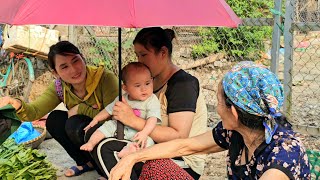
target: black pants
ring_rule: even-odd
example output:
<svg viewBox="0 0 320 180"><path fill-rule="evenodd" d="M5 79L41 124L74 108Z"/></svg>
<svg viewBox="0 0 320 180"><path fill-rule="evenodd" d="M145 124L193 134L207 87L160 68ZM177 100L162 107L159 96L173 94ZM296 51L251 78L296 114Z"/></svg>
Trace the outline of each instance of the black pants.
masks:
<svg viewBox="0 0 320 180"><path fill-rule="evenodd" d="M129 141L127 140L118 140L114 138L107 138L103 140L91 151L91 155L95 161L95 163L100 169L101 175L107 178L109 177L109 174L112 168L116 165L119 160L115 152L120 152L124 146L126 146ZM130 179L133 180L138 180L139 177L142 169L143 164L144 163L140 162L134 165L131 175ZM97 128L96 126L89 130L85 139L88 140L90 136L91 136L93 132L89 132L89 131Z"/></svg>
<svg viewBox="0 0 320 180"><path fill-rule="evenodd" d="M85 127L91 122L92 118L84 115L75 115L69 118L66 111L54 110L56 111L51 112L48 117L46 123L46 127L48 131L55 140L64 148L71 158L75 161L78 166L81 166L89 162L93 162L93 160L88 152L80 150L80 146L84 144L84 137L85 133L83 129Z"/></svg>
<svg viewBox="0 0 320 180"><path fill-rule="evenodd" d="M91 152L91 154L97 165L100 169L101 173L102 171L105 178L109 177L109 173L113 167L117 164L118 160L117 156L114 152L118 152L130 141L124 140L118 140L114 138L109 138L101 141ZM134 165L130 178L131 180L135 180L139 179L141 172L143 164L144 163L140 162ZM195 172L190 168L187 168L186 171L196 180L200 178L200 175ZM93 132L88 133L88 137ZM84 138L87 140L89 137ZM93 129L98 127L94 127Z"/></svg>

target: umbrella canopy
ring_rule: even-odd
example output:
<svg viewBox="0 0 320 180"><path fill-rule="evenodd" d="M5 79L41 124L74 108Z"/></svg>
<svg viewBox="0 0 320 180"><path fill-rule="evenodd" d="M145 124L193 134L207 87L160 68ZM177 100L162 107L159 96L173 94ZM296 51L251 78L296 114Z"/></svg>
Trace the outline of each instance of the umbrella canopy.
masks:
<svg viewBox="0 0 320 180"><path fill-rule="evenodd" d="M210 26L237 27L241 21L224 0L89 0L4 0L0 0L0 23L15 25L35 24L46 25L44 24L83 25L107 26L133 28L132 27L167 26Z"/></svg>
<svg viewBox="0 0 320 180"><path fill-rule="evenodd" d="M242 22L224 0L89 0L0 0L0 24L23 25L31 24L46 25L50 24L61 25L77 25L108 26L119 27L119 75L121 72L121 31L120 27L133 28L159 26L203 26L226 27L236 27ZM117 130L119 139L124 139L123 126L118 120L118 126ZM119 77L119 98L121 101L121 81Z"/></svg>

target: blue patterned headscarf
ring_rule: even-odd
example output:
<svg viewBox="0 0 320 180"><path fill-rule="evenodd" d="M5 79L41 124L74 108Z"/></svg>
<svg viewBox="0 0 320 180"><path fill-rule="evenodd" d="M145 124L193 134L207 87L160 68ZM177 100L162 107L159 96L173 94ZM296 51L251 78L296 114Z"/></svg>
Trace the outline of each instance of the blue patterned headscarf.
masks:
<svg viewBox="0 0 320 180"><path fill-rule="evenodd" d="M265 128L265 133L266 143L270 143L272 137L278 126L274 119L282 115L279 111L283 104L284 99L283 94L283 89L281 84L277 76L264 66L259 64L256 64L250 61L243 61L234 66L224 77L222 81L223 88L226 95L234 104L246 112L257 116L266 117L266 120L264 120L263 124Z"/></svg>

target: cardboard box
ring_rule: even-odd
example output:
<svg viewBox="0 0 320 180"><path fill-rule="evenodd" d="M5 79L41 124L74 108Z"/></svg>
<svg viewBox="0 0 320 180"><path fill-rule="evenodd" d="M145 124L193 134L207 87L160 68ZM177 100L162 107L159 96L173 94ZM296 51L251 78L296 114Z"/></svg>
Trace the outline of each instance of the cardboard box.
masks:
<svg viewBox="0 0 320 180"><path fill-rule="evenodd" d="M15 49L15 51L19 51L24 53L37 55L38 54L42 56L47 56L50 46L58 42L59 40L59 31L55 30L51 30L41 26L35 25L26 25L24 26L6 26L5 30L4 31L4 40L3 49L6 49L10 51L10 50Z"/></svg>

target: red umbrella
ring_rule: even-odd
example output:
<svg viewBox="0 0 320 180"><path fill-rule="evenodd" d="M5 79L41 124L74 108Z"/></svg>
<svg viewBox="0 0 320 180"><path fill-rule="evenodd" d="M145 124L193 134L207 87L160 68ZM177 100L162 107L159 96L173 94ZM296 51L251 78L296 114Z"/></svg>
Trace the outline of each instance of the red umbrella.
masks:
<svg viewBox="0 0 320 180"><path fill-rule="evenodd" d="M114 26L115 27L139 27L162 26L212 26L237 27L241 21L224 0L0 0L0 23L16 25L35 24L53 24L76 25Z"/></svg>
<svg viewBox="0 0 320 180"><path fill-rule="evenodd" d="M136 27L169 26L197 26L236 27L242 22L224 0L0 0L0 23L15 25L37 24L42 25L52 24L71 25L87 25L102 26L125 27L129 28ZM118 39L119 43L119 74L121 74L121 28L119 28L119 35ZM119 139L123 139L123 125L119 122L117 130ZM119 77L119 98L121 101L121 81Z"/></svg>

